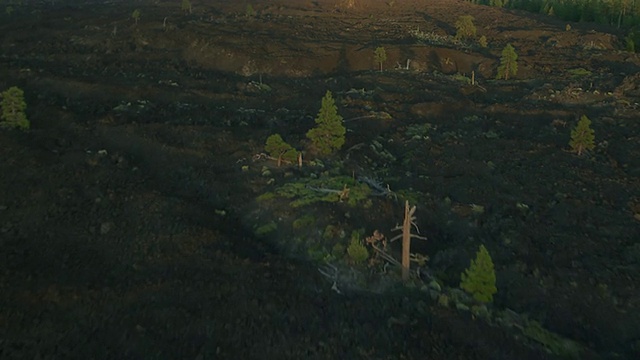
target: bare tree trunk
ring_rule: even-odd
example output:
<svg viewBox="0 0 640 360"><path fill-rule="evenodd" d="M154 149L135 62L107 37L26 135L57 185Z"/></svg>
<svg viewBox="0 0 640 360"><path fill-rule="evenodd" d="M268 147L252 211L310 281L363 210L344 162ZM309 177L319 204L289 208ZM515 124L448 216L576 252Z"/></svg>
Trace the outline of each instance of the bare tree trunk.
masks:
<svg viewBox="0 0 640 360"><path fill-rule="evenodd" d="M402 230L402 277L403 281L407 281L409 279L410 267L410 252L411 232L410 234L411 226L411 217L410 213L409 202L405 200L405 208L403 225Z"/></svg>

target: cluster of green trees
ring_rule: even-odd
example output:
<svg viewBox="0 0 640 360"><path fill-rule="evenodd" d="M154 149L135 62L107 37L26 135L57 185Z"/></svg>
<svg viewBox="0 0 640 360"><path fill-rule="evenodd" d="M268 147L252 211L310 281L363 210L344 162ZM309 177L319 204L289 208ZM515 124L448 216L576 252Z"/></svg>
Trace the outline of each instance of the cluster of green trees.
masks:
<svg viewBox="0 0 640 360"><path fill-rule="evenodd" d="M322 156L327 156L332 154L339 150L345 143L345 139L346 129L343 124L343 118L337 113L337 107L330 91L327 91L322 100L322 104L315 121L317 125L308 131L306 135L311 142L308 150L314 154ZM272 157L277 160L279 166L283 161L292 163L297 159L301 162L301 153L288 143L278 134L273 134L266 139L265 150Z"/></svg>
<svg viewBox="0 0 640 360"><path fill-rule="evenodd" d="M636 52L640 44L640 1L632 0L466 0L475 4L494 6L523 10L551 15L566 21L579 22L593 22L627 29L627 34L625 38L626 50Z"/></svg>
<svg viewBox="0 0 640 360"><path fill-rule="evenodd" d="M524 10L556 16L564 20L569 21L594 22L628 28L640 25L640 1L632 0L468 0L470 3Z"/></svg>
<svg viewBox="0 0 640 360"><path fill-rule="evenodd" d="M594 22L626 29L627 33L625 39L627 51L636 52L640 41L640 1L632 0L466 0L473 3L494 6L505 7L547 14L567 21L580 22Z"/></svg>

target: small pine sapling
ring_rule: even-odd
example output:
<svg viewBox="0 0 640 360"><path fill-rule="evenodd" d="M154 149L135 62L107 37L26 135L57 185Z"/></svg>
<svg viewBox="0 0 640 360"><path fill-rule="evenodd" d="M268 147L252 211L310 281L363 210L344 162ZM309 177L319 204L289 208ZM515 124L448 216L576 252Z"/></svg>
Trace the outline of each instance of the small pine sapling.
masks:
<svg viewBox="0 0 640 360"><path fill-rule="evenodd" d="M455 23L456 31L455 39L459 40L463 40L473 38L477 35L476 34L477 30L473 22L474 17L470 15L466 15L462 16L459 16Z"/></svg>
<svg viewBox="0 0 640 360"><path fill-rule="evenodd" d="M135 9L132 13L131 18L132 16L132 20L133 18L136 25L137 25L139 20L141 16L141 13L139 9Z"/></svg>
<svg viewBox="0 0 640 360"><path fill-rule="evenodd" d="M2 111L0 118L0 127L5 128L17 128L23 130L28 130L30 127L30 123L25 114L26 107L26 103L24 99L24 91L17 87L11 87L0 94L1 99L0 104Z"/></svg>
<svg viewBox="0 0 640 360"><path fill-rule="evenodd" d="M181 4L181 8L184 13L192 14L192 6L190 0L182 0Z"/></svg>
<svg viewBox="0 0 640 360"><path fill-rule="evenodd" d="M594 130L590 128L591 121L586 115L582 115L575 128L571 130L571 138L569 144L571 147L573 152L580 156L584 151L595 149L595 134Z"/></svg>
<svg viewBox="0 0 640 360"><path fill-rule="evenodd" d="M479 38L478 42L479 44L482 48L486 48L488 45L488 41L486 37L486 36L483 35Z"/></svg>
<svg viewBox="0 0 640 360"><path fill-rule="evenodd" d="M384 47L377 47L374 52L374 58L375 62L379 64L379 68L381 72L382 71L382 67L384 62L387 60L387 56L386 51Z"/></svg>
<svg viewBox="0 0 640 360"><path fill-rule="evenodd" d="M351 240L349 245L347 249L347 253L349 257L355 264L359 264L365 262L369 257L369 253L366 247L360 239L360 233L357 231L353 231L351 236Z"/></svg>
<svg viewBox="0 0 640 360"><path fill-rule="evenodd" d="M313 150L320 155L329 155L340 149L345 144L345 139L346 129L343 124L343 118L337 112L337 107L330 91L327 91L322 100L322 106L315 120L317 126L308 131L306 137L312 141Z"/></svg>
<svg viewBox="0 0 640 360"><path fill-rule="evenodd" d="M265 151L272 157L277 160L277 165L280 166L283 160L293 164L298 158L298 153L292 146L285 142L279 134L275 134L268 137L266 141L265 147Z"/></svg>
<svg viewBox="0 0 640 360"><path fill-rule="evenodd" d="M248 17L254 17L256 16L256 12L251 4L248 4L245 11L245 16Z"/></svg>
<svg viewBox="0 0 640 360"><path fill-rule="evenodd" d="M476 259L471 262L470 267L461 274L461 280L460 287L468 293L472 295L475 300L484 303L490 303L493 299L493 295L498 291L495 285L496 281L494 266L490 255L484 245L480 245L479 250L476 255Z"/></svg>
<svg viewBox="0 0 640 360"><path fill-rule="evenodd" d="M509 42L502 51L500 63L498 70L497 79L502 79L508 80L510 76L516 75L518 69L517 60L518 56L513 46Z"/></svg>

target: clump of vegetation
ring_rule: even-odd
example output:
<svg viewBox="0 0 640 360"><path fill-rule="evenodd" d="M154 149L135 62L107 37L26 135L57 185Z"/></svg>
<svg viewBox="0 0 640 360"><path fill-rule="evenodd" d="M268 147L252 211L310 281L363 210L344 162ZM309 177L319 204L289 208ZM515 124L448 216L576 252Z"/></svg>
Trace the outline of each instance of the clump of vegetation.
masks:
<svg viewBox="0 0 640 360"><path fill-rule="evenodd" d="M139 9L135 9L132 13L131 17L134 21L137 26L139 20L141 16L141 13Z"/></svg>
<svg viewBox="0 0 640 360"><path fill-rule="evenodd" d="M387 56L386 51L384 47L377 47L375 50L374 54L374 58L375 62L379 64L379 68L381 72L382 71L382 67L384 62L387 60Z"/></svg>
<svg viewBox="0 0 640 360"><path fill-rule="evenodd" d="M575 78L588 76L592 75L592 72L586 69L582 68L576 68L572 69L569 69L568 72L571 76Z"/></svg>
<svg viewBox="0 0 640 360"><path fill-rule="evenodd" d="M322 177L315 179L303 179L299 181L285 184L274 191L277 196L292 199L290 206L295 208L304 206L319 202L328 202L333 203L342 202L354 206L368 199L371 194L371 190L366 184L360 183L348 176L338 176L336 177ZM365 201L364 207L369 206Z"/></svg>
<svg viewBox="0 0 640 360"><path fill-rule="evenodd" d="M306 136L311 140L314 151L320 155L329 155L340 149L344 145L346 130L342 122L343 118L337 113L337 107L330 91L327 91L322 100L322 106L315 120L317 126L307 132Z"/></svg>
<svg viewBox="0 0 640 360"><path fill-rule="evenodd" d="M292 163L296 161L298 157L298 151L292 147L292 146L285 142L279 134L273 134L267 138L265 146L265 150L269 155L277 160L278 166L280 166L283 160Z"/></svg>
<svg viewBox="0 0 640 360"><path fill-rule="evenodd" d="M181 4L181 8L183 12L191 14L192 12L192 6L190 0L182 0Z"/></svg>
<svg viewBox="0 0 640 360"><path fill-rule="evenodd" d="M293 221L292 226L295 229L303 229L312 227L316 222L316 218L313 215L307 214Z"/></svg>
<svg viewBox="0 0 640 360"><path fill-rule="evenodd" d="M449 35L440 35L433 32L423 32L418 29L409 31L410 35L422 42L435 45L448 46L453 46L461 48L469 48L469 45L453 36Z"/></svg>
<svg viewBox="0 0 640 360"><path fill-rule="evenodd" d="M360 264L367 260L369 256L369 253L366 247L360 239L360 233L357 231L353 231L351 237L350 244L347 249L347 253L352 261L356 264Z"/></svg>
<svg viewBox="0 0 640 360"><path fill-rule="evenodd" d="M256 228L254 232L256 236L262 236L277 230L277 224L273 221Z"/></svg>
<svg viewBox="0 0 640 360"><path fill-rule="evenodd" d="M625 38L625 50L631 52L635 52L635 42L632 36L628 35Z"/></svg>
<svg viewBox="0 0 640 360"><path fill-rule="evenodd" d="M267 193L257 198L261 201L268 201L273 199L272 193L276 196L292 199L290 206L295 208L321 202L327 202L332 203L341 202L353 207L357 205L367 208L372 205L371 198L371 188L366 184L356 181L352 176L345 176L323 177L325 176L315 179L304 179L294 182L287 183L276 189L271 193Z"/></svg>
<svg viewBox="0 0 640 360"><path fill-rule="evenodd" d="M486 48L488 45L488 41L486 37L486 36L483 35L479 38L478 42L479 44L482 48Z"/></svg>
<svg viewBox="0 0 640 360"><path fill-rule="evenodd" d="M425 123L423 124L415 124L409 125L405 131L405 136L411 140L425 140L429 139L429 133L433 126L429 123Z"/></svg>
<svg viewBox="0 0 640 360"><path fill-rule="evenodd" d="M594 130L590 128L591 121L586 115L582 115L575 128L571 132L571 139L569 143L571 147L573 152L580 156L585 151L594 149L595 145L594 141L595 139Z"/></svg>
<svg viewBox="0 0 640 360"><path fill-rule="evenodd" d="M460 17L455 21L456 33L455 38L459 40L464 40L476 37L477 30L473 22L474 17L470 15L465 15Z"/></svg>
<svg viewBox="0 0 640 360"><path fill-rule="evenodd" d="M476 255L476 259L471 262L470 267L461 274L461 280L460 287L468 293L472 295L474 299L480 302L487 303L492 302L493 296L497 291L495 284L496 280L494 265L490 256L490 255L484 245L480 245L479 250Z"/></svg>
<svg viewBox="0 0 640 360"><path fill-rule="evenodd" d="M508 80L510 76L513 76L517 74L518 67L517 62L518 56L514 48L509 42L502 51L501 61L498 70L497 79L503 79Z"/></svg>
<svg viewBox="0 0 640 360"><path fill-rule="evenodd" d="M0 104L2 111L0 125L0 127L7 128L17 128L23 130L28 130L30 127L30 123L25 114L26 107L26 103L24 99L24 91L17 87L11 87L0 94L1 99Z"/></svg>
<svg viewBox="0 0 640 360"><path fill-rule="evenodd" d="M564 338L543 328L541 324L532 320L528 320L525 327L524 325L522 332L525 336L545 346L551 353L569 358L578 359L581 351L580 345L575 342Z"/></svg>
<svg viewBox="0 0 640 360"><path fill-rule="evenodd" d="M256 16L256 12L251 4L248 4L245 11L245 16L248 17L254 17Z"/></svg>
<svg viewBox="0 0 640 360"><path fill-rule="evenodd" d="M472 83L472 79L463 74L457 73L451 76L454 80L467 84L471 84Z"/></svg>

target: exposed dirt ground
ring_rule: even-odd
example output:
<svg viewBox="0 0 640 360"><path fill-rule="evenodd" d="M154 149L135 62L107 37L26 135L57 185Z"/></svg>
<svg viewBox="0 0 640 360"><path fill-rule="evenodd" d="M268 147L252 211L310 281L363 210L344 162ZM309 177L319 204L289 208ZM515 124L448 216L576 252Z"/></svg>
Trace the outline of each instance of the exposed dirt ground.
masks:
<svg viewBox="0 0 640 360"><path fill-rule="evenodd" d="M431 300L424 292L399 287L382 292L335 290L304 251L288 243L307 244L319 238L328 224L348 235L354 229L389 231L402 218L402 204L390 198L374 198L364 207L330 202L292 209L287 198L262 202L255 199L285 183L326 173L373 176L416 203L419 226L429 240L416 249L430 257L429 268L445 286L455 287L480 243L488 247L496 267L498 292L491 307L524 314L585 348L580 358L632 359L640 357L640 137L638 56L620 51L619 33L585 24L566 24L545 16L473 5L463 1L255 0L249 15L245 1L193 2L193 12L182 12L178 1L118 1L65 4L27 4L0 18L0 90L17 85L25 91L31 131L0 130L0 358L201 359L553 359L537 342ZM301 149L327 89L333 92L347 128L347 143L321 170L312 166L277 168L272 160L256 159L269 135L277 133ZM473 14L479 35L488 38L488 48L418 42L412 31L453 36L457 17ZM570 130L582 114L592 119L597 148L582 157L569 151ZM501 50L509 42L518 51L519 70L514 79L494 81ZM383 45L389 57L379 72L372 52ZM312 226L293 226L303 213L314 218ZM267 222L278 228L266 236L255 235ZM130 15L136 8L142 14L136 24ZM474 73L477 86L466 83Z"/></svg>

